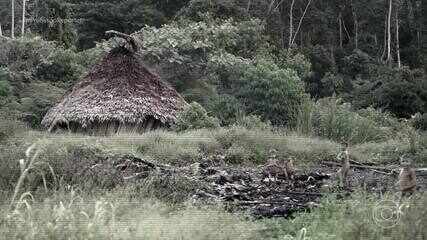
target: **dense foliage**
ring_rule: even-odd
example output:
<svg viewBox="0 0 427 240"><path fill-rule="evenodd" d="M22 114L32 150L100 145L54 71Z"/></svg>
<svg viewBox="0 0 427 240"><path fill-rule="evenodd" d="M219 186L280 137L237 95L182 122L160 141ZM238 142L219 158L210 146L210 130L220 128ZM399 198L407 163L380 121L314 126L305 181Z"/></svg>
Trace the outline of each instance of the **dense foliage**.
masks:
<svg viewBox="0 0 427 240"><path fill-rule="evenodd" d="M174 86L189 102L196 101L219 118L221 125L230 125L246 114L256 114L276 125L290 125L302 102L307 100L304 91L315 99L337 96L350 103L354 110L370 107L390 112L398 117L408 118L417 113L426 113L427 84L424 68L426 34L423 32L422 1L392 1L391 13L388 2L370 0L358 1L284 1L238 0L226 1L218 0L156 1L146 0L104 1L58 0L40 1L29 1L26 10L26 33L28 38L13 41L2 39L1 64L11 72L12 82L1 81L1 94L21 98L19 92L32 81L43 81L67 91L105 49L112 45L114 41L105 42L105 31L112 29L126 33L136 32L144 46L143 54L147 63L158 71L163 78ZM2 3L1 27L5 36L10 35L11 23L11 12L6 10L7 3ZM15 36L20 34L21 3L15 3ZM39 35L48 42L39 39L33 35Z"/></svg>
<svg viewBox="0 0 427 240"><path fill-rule="evenodd" d="M361 164L379 164L394 168L402 156L411 158L415 165L425 167L427 150L427 3L422 0L196 0L41 0L25 1L7 0L0 2L0 235L15 239L117 239L362 239L420 239L426 236L426 195L417 195L408 201L394 200L389 188L381 197L355 191L341 196L330 194L326 185L323 200L305 213L294 214L291 219L256 219L224 211L223 206L194 204L194 190L204 188L197 178L171 174L159 167L149 175L121 176L116 154L134 155L165 168L200 174L201 166L212 164L212 172L220 165L245 169L265 164L273 148L279 157L293 159L298 172L308 167L327 161L338 158L344 146L350 146L350 159ZM139 55L147 67L173 86L189 103L177 117L177 122L168 129L151 131L138 135L90 136L70 133L48 133L39 128L41 119L90 69L105 53L121 42L117 38L107 39L105 33L110 29L133 35L141 47ZM399 221L391 228L382 228L372 222L374 211L390 201L397 204ZM364 187L368 188L371 179L363 177ZM31 158L36 162L24 170ZM227 183L226 192L236 186Z"/></svg>

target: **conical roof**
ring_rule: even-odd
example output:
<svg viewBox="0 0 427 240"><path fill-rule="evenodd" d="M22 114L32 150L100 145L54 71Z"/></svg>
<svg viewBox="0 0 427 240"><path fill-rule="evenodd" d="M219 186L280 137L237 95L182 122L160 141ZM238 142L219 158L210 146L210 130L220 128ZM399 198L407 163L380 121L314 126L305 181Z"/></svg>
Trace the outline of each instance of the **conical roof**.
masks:
<svg viewBox="0 0 427 240"><path fill-rule="evenodd" d="M165 124L170 124L175 122L177 113L183 108L186 103L184 99L170 86L159 78L159 76L151 72L146 68L135 54L124 47L118 47L109 52L100 62L93 67L90 71L61 101L61 102L48 111L42 122L45 127L51 127L61 122L76 122L85 127L95 122L100 123L110 121L116 121L124 123L133 123L137 124L142 122L149 117L156 119Z"/></svg>

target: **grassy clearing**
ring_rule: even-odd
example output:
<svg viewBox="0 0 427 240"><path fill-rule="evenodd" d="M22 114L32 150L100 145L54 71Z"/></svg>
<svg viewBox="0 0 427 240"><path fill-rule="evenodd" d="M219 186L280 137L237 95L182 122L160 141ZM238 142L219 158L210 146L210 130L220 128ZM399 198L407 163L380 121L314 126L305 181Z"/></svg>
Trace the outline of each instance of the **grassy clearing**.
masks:
<svg viewBox="0 0 427 240"><path fill-rule="evenodd" d="M268 151L272 148L276 148L280 156L284 158L291 156L296 159L296 164L300 166L314 164L323 160L333 160L342 149L342 145L326 139L298 135L292 132L254 129L233 126L233 127L210 130L204 129L181 132L154 131L141 135L120 135L108 137L87 136L74 134L50 134L42 132L32 131L25 132L3 141L0 145L0 189L12 189L20 174L18 160L24 158L26 148L37 141L41 149L39 159L43 163L39 170L46 175L41 176L40 172L32 172L27 181L31 183L31 189L43 185L42 176L47 181L48 187L56 187L60 181L70 184L84 184L95 190L99 184L103 187L114 188L114 170L106 171L103 179L94 182L89 178L82 177L82 171L85 167L100 163L113 154L134 154L143 158L161 163L180 166L192 164L201 160L208 155L223 155L228 164L256 165L263 164L268 157ZM405 154L411 156L420 167L427 162L427 134L416 133L415 137L398 138L380 142L368 142L352 146L351 153L353 159L362 162L373 162L398 164L399 157Z"/></svg>
<svg viewBox="0 0 427 240"><path fill-rule="evenodd" d="M410 200L405 200L399 204L397 199L391 195L380 197L360 192L345 200L337 200L335 196L325 197L319 207L309 212L299 214L293 219L273 219L255 220L243 214L233 214L225 212L221 206L196 206L189 202L182 204L166 204L156 199L146 198L133 188L118 188L100 193L88 194L71 188L30 196L18 202L15 211L8 212L7 202L0 205L0 234L8 239L199 239L304 239L302 235L310 239L328 240L333 239L391 239L395 240L406 239L424 239L427 234L427 195L419 195Z"/></svg>
<svg viewBox="0 0 427 240"><path fill-rule="evenodd" d="M82 195L73 190L54 192L48 197L37 200L25 199L19 203L14 211L7 214L7 207L1 206L0 223L0 234L8 239L258 239L261 225L237 215L227 213L217 207L197 207L189 205L172 206L154 200L146 199L131 200L129 189L117 189L113 191L94 196Z"/></svg>
<svg viewBox="0 0 427 240"><path fill-rule="evenodd" d="M125 135L106 137L94 137L71 134L54 135L38 132L27 132L4 141L0 146L0 182L2 191L0 197L0 234L10 239L227 239L303 239L301 235L315 239L422 239L427 235L425 231L427 195L412 201L403 209L399 219L393 229L380 227L381 222L373 222L373 214L377 207L396 200L387 195L382 201L377 197L360 193L344 202L332 196L325 198L320 207L309 213L304 213L291 220L278 219L254 220L243 214L226 213L221 206L196 206L189 202L187 194L195 185L187 179L154 175L140 183L124 188L114 182L114 171L106 169L102 178L95 178L82 174L81 168L106 160L109 155L117 153L133 153L159 162L177 165L184 165L198 161L206 154L224 154L228 164L256 164L264 162L270 148L276 148L282 156L296 156L300 164L307 164L335 157L342 146L332 141L311 137L303 137L293 133L231 127L212 130L196 130L179 133L156 131L139 136ZM365 143L353 146L352 155L358 160L370 160L389 163L402 154L412 152L424 160L427 139L425 134L419 134L414 144L408 139L389 140L385 142ZM23 182L18 195L29 191L34 195L28 195L23 199L17 198L13 206L14 211L9 211L12 190L21 174L19 159L25 159L25 149L34 142L39 142L40 152L35 169L29 172Z"/></svg>

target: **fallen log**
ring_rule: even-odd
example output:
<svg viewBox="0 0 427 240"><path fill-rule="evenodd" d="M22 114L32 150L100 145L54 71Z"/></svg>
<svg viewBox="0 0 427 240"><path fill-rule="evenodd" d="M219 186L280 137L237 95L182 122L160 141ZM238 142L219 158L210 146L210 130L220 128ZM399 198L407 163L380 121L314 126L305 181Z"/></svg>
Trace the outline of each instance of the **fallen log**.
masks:
<svg viewBox="0 0 427 240"><path fill-rule="evenodd" d="M385 172L392 172L396 169L391 169L386 167L374 166L362 165L350 164L350 167L354 168L363 169L367 169L380 171ZM332 162L322 162L320 163L327 166L331 166L340 167L341 165L340 163Z"/></svg>

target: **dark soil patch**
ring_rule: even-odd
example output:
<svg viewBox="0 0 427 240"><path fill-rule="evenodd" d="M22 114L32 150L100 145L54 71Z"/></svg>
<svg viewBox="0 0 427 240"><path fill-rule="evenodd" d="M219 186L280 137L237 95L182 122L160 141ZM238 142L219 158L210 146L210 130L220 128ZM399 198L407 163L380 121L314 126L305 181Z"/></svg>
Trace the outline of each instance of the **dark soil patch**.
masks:
<svg viewBox="0 0 427 240"><path fill-rule="evenodd" d="M335 193L342 196L348 195L355 189L363 188L370 192L383 193L387 191L395 191L394 185L397 180L397 171L390 171L386 172L373 169L352 168L348 186L345 190L339 186L336 174L338 167L322 166L297 171L293 180L288 180L279 176L277 180L265 178L261 167L245 167L227 166L219 161L206 160L189 166L178 168L154 163L129 155L115 156L113 161L108 161L104 164L111 164L119 173L124 183L129 182L137 183L153 175L167 176L176 175L189 180L199 186L188 192L189 199L201 204L221 203L230 211L246 212L256 217L289 217L296 212L305 211L317 206L321 197L329 193ZM422 175L418 178L422 189L425 189L425 180Z"/></svg>

